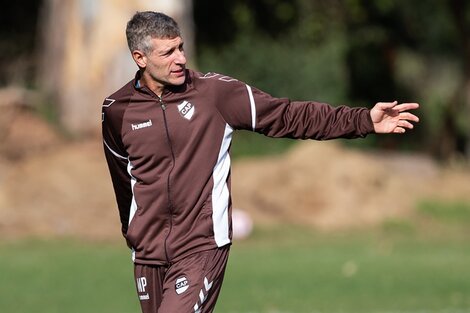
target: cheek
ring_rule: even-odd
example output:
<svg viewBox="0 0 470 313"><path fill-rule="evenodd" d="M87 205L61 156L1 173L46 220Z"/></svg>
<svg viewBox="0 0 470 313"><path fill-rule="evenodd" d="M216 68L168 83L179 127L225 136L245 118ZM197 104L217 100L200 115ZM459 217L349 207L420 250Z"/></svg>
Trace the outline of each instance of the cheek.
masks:
<svg viewBox="0 0 470 313"><path fill-rule="evenodd" d="M153 74L155 76L161 76L163 73L161 66L160 66L157 64L153 64L149 67L148 68L149 72Z"/></svg>
<svg viewBox="0 0 470 313"><path fill-rule="evenodd" d="M154 64L154 71L162 73L166 71L170 68L170 64L167 62L162 62Z"/></svg>
<svg viewBox="0 0 470 313"><path fill-rule="evenodd" d="M152 58L150 59L149 60L148 67L154 70L157 70L161 68L164 63L165 62L161 62L163 61L157 58Z"/></svg>

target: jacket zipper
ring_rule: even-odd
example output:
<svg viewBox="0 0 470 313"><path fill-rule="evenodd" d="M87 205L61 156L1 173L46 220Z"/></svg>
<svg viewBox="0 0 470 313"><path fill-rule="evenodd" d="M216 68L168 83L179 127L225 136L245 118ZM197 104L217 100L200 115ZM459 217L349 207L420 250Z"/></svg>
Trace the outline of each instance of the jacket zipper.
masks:
<svg viewBox="0 0 470 313"><path fill-rule="evenodd" d="M173 205L171 199L171 192L170 179L171 173L175 166L175 157L172 145L167 121L166 112L166 106L161 97L158 97L163 114L164 123L167 139L171 154L173 164L169 172L167 179L168 204L168 211L169 215L170 227L165 239L164 244L164 248L167 261L168 264L171 264L167 246L167 242L173 227Z"/></svg>

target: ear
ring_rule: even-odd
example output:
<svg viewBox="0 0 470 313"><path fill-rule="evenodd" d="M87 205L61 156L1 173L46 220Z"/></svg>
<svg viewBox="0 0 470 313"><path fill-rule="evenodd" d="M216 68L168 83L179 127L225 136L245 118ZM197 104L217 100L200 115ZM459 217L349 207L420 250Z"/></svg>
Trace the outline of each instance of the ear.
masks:
<svg viewBox="0 0 470 313"><path fill-rule="evenodd" d="M147 58L145 54L141 51L139 50L136 50L132 51L132 56L135 62L138 66L140 68L145 68L147 65Z"/></svg>

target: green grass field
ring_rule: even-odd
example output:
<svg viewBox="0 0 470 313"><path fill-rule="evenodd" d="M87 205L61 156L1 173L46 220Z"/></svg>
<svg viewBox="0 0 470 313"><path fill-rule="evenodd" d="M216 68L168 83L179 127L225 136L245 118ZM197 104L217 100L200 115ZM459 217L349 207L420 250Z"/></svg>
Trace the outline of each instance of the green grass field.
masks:
<svg viewBox="0 0 470 313"><path fill-rule="evenodd" d="M285 226L268 229L257 229L248 240L234 243L221 295L216 309L216 313L470 313L470 204L465 202L443 203L430 198L417 204L414 220L389 220L378 228L346 233L323 234L298 226ZM140 312L134 285L133 270L130 254L123 241L117 238L115 242L82 242L75 239L0 241L0 313L123 313ZM247 143L235 155L243 156L254 147L262 147L259 151L283 151L292 145L291 141L263 141L259 137L241 136L240 140Z"/></svg>
<svg viewBox="0 0 470 313"><path fill-rule="evenodd" d="M268 229L257 229L249 240L234 243L225 282L216 312L223 313L317 313L322 312L401 313L457 313L470 312L470 240L467 221L449 226L438 224L426 225L427 231L418 230L414 224L394 221L379 229L353 233L333 234L319 234L301 227L287 227ZM128 252L123 243L108 243L78 242L74 240L39 241L34 239L0 244L0 312L71 313L79 312L94 313L121 313L140 312L133 285L132 266Z"/></svg>
<svg viewBox="0 0 470 313"><path fill-rule="evenodd" d="M333 236L318 235L305 233L292 235L296 240L283 242L279 235L273 235L278 239L260 244L246 243L234 249L233 257L218 312L398 312L470 312L470 243L462 238L449 240L442 238L427 239L407 236L374 233L357 235L346 234Z"/></svg>

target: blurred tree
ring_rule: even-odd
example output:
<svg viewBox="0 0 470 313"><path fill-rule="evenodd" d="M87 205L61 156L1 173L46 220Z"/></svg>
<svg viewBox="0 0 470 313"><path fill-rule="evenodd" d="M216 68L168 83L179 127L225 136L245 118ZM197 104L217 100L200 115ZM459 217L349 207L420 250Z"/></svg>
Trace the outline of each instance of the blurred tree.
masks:
<svg viewBox="0 0 470 313"><path fill-rule="evenodd" d="M211 0L200 0L195 5L194 10L197 27L197 38L198 64L202 70L223 72L243 80L277 96L286 96L296 99L314 99L336 103L345 102L345 69L341 61L344 53L344 40L335 25L336 21L322 15L322 9L328 9L327 1L320 3L306 1L266 0L251 1L243 0L224 2L216 6L210 5ZM214 27L214 23L220 23L221 27ZM308 11L301 4L308 6Z"/></svg>
<svg viewBox="0 0 470 313"><path fill-rule="evenodd" d="M422 120L419 127L405 137L389 136L380 139L380 147L426 149L444 160L461 153L470 156L470 126L468 122L470 90L469 68L470 58L470 2L463 0L430 0L426 1L360 0L237 0L210 5L211 0L201 0L194 4L195 19L197 26L199 65L210 70L225 71L276 95L297 98L313 98L334 103L345 102L351 105L371 106L377 101L417 101L422 103L421 114Z"/></svg>
<svg viewBox="0 0 470 313"><path fill-rule="evenodd" d="M440 110L422 109L428 114L441 114L436 118L440 121L434 125L425 125L418 132L414 132L405 139L416 140L418 136L423 138L434 155L442 159L449 159L460 153L470 158L470 132L467 120L469 109L469 90L470 38L470 6L467 0L449 0L445 1L433 0L425 2L401 2L385 0L366 1L351 0L341 2L349 41L347 57L350 81L349 96L355 101L366 101L370 103L375 99L396 100L402 101L417 98L424 93L429 93L428 86L422 83L418 90L412 90L412 86L405 84L397 78L397 60L402 50L411 50L430 67L436 67L434 60L450 59L460 63L460 73L454 73L453 78L459 81L451 96L443 97L438 101L443 103ZM381 143L394 146L407 140L390 136ZM438 94L431 97L425 96L420 100L437 101ZM420 78L429 81L429 77ZM431 104L423 103L426 107Z"/></svg>
<svg viewBox="0 0 470 313"><path fill-rule="evenodd" d="M119 88L133 77L137 69L129 53L125 36L126 23L136 11L149 10L161 11L175 18L180 24L185 34L185 46L190 56L192 49L192 0L186 0L144 0L138 1L116 0L72 0L68 1L54 0L45 0L43 4L41 23L40 69L37 83L51 101L57 105L60 125L72 135L80 136L98 133L100 128L100 114L102 99Z"/></svg>
<svg viewBox="0 0 470 313"><path fill-rule="evenodd" d="M451 14L456 33L458 49L456 49L456 53L460 60L462 72L462 78L453 96L448 103L444 118L438 149L438 155L442 158L446 159L452 156L457 151L463 154L470 159L470 62L470 2L463 0L446 0Z"/></svg>
<svg viewBox="0 0 470 313"><path fill-rule="evenodd" d="M40 5L40 1L36 0L26 0L24 1L3 1L1 5L0 16L0 86L11 85L23 85L30 86L34 80L32 79L36 64L35 52L37 19ZM25 10L26 6L29 9Z"/></svg>
<svg viewBox="0 0 470 313"><path fill-rule="evenodd" d="M400 49L411 41L406 26L402 21L400 7L396 1L380 0L371 1L352 0L340 2L339 8L343 25L346 34L346 59L348 78L348 97L352 100L351 104L370 107L378 101L409 101L415 98L407 86L396 80L396 64ZM415 131L404 137L384 136L374 142L381 148L394 149L408 145L420 134Z"/></svg>

